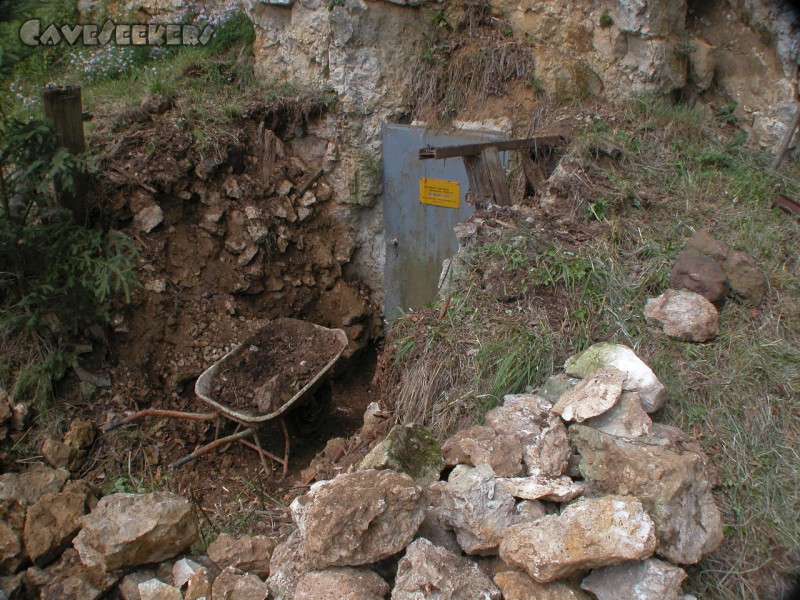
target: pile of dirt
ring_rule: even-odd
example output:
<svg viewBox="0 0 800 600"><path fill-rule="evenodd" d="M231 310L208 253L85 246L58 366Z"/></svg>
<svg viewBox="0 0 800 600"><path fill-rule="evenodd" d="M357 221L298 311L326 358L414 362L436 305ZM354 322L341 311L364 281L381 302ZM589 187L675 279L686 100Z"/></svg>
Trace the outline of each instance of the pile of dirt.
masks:
<svg viewBox="0 0 800 600"><path fill-rule="evenodd" d="M260 414L268 414L277 410L308 384L342 349L335 333L298 320L282 319L269 324L244 342L239 352L224 363L212 385L213 396L222 404L233 407L249 409L255 407Z"/></svg>

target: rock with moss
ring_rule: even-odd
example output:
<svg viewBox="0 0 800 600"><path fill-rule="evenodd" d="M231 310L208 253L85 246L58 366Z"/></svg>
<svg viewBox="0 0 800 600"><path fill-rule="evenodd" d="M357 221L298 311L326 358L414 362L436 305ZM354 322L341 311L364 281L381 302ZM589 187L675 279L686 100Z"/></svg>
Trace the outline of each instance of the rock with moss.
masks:
<svg viewBox="0 0 800 600"><path fill-rule="evenodd" d="M440 445L430 431L417 424L395 426L385 438L369 452L360 465L360 469L390 469L408 474L421 485L427 485L438 480L444 464Z"/></svg>
<svg viewBox="0 0 800 600"><path fill-rule="evenodd" d="M587 376L607 365L613 366L626 374L626 379L623 385L623 391L639 393L642 406L646 412L651 413L657 411L664 405L666 398L666 392L664 387L649 367L628 346L604 342L590 346L585 352L569 357L565 364L565 372L569 375L582 378Z"/></svg>

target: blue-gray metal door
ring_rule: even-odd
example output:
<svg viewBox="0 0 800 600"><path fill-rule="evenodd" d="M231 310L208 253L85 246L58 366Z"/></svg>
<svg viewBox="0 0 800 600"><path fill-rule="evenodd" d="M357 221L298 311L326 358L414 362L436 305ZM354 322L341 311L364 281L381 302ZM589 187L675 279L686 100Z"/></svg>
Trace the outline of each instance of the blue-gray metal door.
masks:
<svg viewBox="0 0 800 600"><path fill-rule="evenodd" d="M458 249L458 243L453 230L454 225L472 216L473 210L463 199L469 189L466 172L461 157L442 160L418 160L418 150L429 145L434 147L484 142L504 138L501 134L475 131L431 132L421 127L391 124L383 124L383 212L386 247L384 278L384 315L389 321L396 317L399 309L405 310L422 306L436 299L438 280L444 260L453 256ZM458 208L422 204L420 200L420 178L458 182L459 190Z"/></svg>

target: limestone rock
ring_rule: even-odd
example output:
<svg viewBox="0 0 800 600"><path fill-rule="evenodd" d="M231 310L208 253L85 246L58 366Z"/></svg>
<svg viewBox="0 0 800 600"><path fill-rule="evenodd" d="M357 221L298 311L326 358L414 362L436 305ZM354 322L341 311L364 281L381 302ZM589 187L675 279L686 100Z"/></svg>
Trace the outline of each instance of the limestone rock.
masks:
<svg viewBox="0 0 800 600"><path fill-rule="evenodd" d="M112 494L101 499L94 510L83 519L83 528L72 543L79 553L83 563L90 567L99 566L108 571L160 561L174 556L191 545L195 539L198 531L196 517L188 500L171 492L157 492L149 494Z"/></svg>
<svg viewBox="0 0 800 600"><path fill-rule="evenodd" d="M21 565L24 559L21 555L22 551L22 544L19 533L7 522L4 520L0 522L0 572L7 574L13 574Z"/></svg>
<svg viewBox="0 0 800 600"><path fill-rule="evenodd" d="M628 494L639 498L654 521L658 543L658 554L675 563L694 564L720 545L723 536L721 516L712 494L714 470L697 441L675 428L656 424L652 435L629 440L610 436L598 430L578 425L571 427L571 439L581 456L580 470L592 491L597 493Z"/></svg>
<svg viewBox="0 0 800 600"><path fill-rule="evenodd" d="M649 557L656 548L655 530L653 523L638 500L628 496L606 496L594 499L582 498L566 507L559 515L550 515L529 523L514 525L507 529L500 547L500 556L510 566L523 569L536 581L545 583L585 570Z"/></svg>
<svg viewBox="0 0 800 600"><path fill-rule="evenodd" d="M436 545L456 554L461 554L462 549L457 539L455 532L444 524L441 519L439 508L441 504L441 500L432 500L432 496L442 496L444 486L442 482L436 482L425 491L429 501L429 508L423 521L415 535L415 538L424 538ZM434 486L441 486L441 491L437 492Z"/></svg>
<svg viewBox="0 0 800 600"><path fill-rule="evenodd" d="M536 393L540 397L553 404L557 402L563 393L573 388L576 384L580 382L580 378L571 377L563 373L550 376Z"/></svg>
<svg viewBox="0 0 800 600"><path fill-rule="evenodd" d="M499 434L508 433L516 437L523 449L522 459L528 474L555 477L561 475L567 467L570 452L566 428L560 419L552 413L552 403L539 396L528 393L518 395L506 395L501 406L495 407L486 414L485 423Z"/></svg>
<svg viewBox="0 0 800 600"><path fill-rule="evenodd" d="M504 600L589 600L588 596L571 585L562 582L540 583L533 580L525 573L510 570L497 573L492 580L501 589Z"/></svg>
<svg viewBox="0 0 800 600"><path fill-rule="evenodd" d="M138 584L138 592L141 600L184 600L180 590L154 578Z"/></svg>
<svg viewBox="0 0 800 600"><path fill-rule="evenodd" d="M64 437L64 443L78 450L82 450L89 447L94 441L97 434L97 428L91 421L84 419L79 419L72 422L67 432Z"/></svg>
<svg viewBox="0 0 800 600"><path fill-rule="evenodd" d="M363 416L362 433L367 436L376 432L378 428L386 422L386 420L389 416L389 414L382 410L380 406L377 402L371 402L367 407Z"/></svg>
<svg viewBox="0 0 800 600"><path fill-rule="evenodd" d="M746 303L757 306L762 302L766 294L767 286L766 278L760 271L754 259L750 256L742 252L731 252L722 266L728 276L731 290Z"/></svg>
<svg viewBox="0 0 800 600"><path fill-rule="evenodd" d="M489 465L495 473L504 476L516 476L523 472L524 468L522 461L523 447L516 437L510 434L500 434L490 427L477 425L459 431L447 440L442 447L445 465L452 466L459 464L465 464L476 466L483 464Z"/></svg>
<svg viewBox="0 0 800 600"><path fill-rule="evenodd" d="M703 92L709 89L714 78L717 62L717 56L716 47L708 43L700 37L694 37L691 43L694 49L689 55L689 72L692 85L697 92Z"/></svg>
<svg viewBox="0 0 800 600"><path fill-rule="evenodd" d="M44 441L40 450L42 455L48 464L53 467L59 469L75 469L79 467L83 460L85 454L71 446L48 437Z"/></svg>
<svg viewBox="0 0 800 600"><path fill-rule="evenodd" d="M647 300L644 312L645 317L648 323L661 325L666 335L682 341L699 342L705 342L719 336L719 315L714 305L702 295L689 290L668 290L659 297Z"/></svg>
<svg viewBox="0 0 800 600"><path fill-rule="evenodd" d="M56 558L70 543L80 528L80 520L89 510L87 494L76 492L61 492L56 494L50 493L44 495L28 509L25 522L23 537L27 553L33 562L41 567Z"/></svg>
<svg viewBox="0 0 800 600"><path fill-rule="evenodd" d="M686 289L700 294L719 307L724 301L728 291L728 277L718 263L697 251L689 249L680 254L670 273L670 287L677 290Z"/></svg>
<svg viewBox="0 0 800 600"><path fill-rule="evenodd" d="M666 398L665 389L650 368L627 346L603 342L591 346L583 352L567 359L565 366L565 372L569 375L584 377L606 365L611 365L625 373L627 377L623 385L623 391L639 393L644 410L649 413L655 412L663 406Z"/></svg>
<svg viewBox="0 0 800 600"><path fill-rule="evenodd" d="M432 492L441 487L440 505L432 510L444 525L454 530L459 544L464 551L470 554L496 554L504 531L508 526L522 521L523 517L516 512L516 500L510 493L497 485L494 473L489 465L483 464L451 477L447 483L439 482L431 486Z"/></svg>
<svg viewBox="0 0 800 600"><path fill-rule="evenodd" d="M685 250L694 251L707 257L721 265L723 265L730 251L728 246L712 237L707 231L698 231L687 241Z"/></svg>
<svg viewBox="0 0 800 600"><path fill-rule="evenodd" d="M544 516L547 514L547 509L543 502L536 500L523 500L518 502L516 507L517 513L523 516L525 521L530 521L535 520Z"/></svg>
<svg viewBox="0 0 800 600"><path fill-rule="evenodd" d="M582 424L619 437L633 438L645 435L649 435L652 431L652 421L642 407L639 394L634 392L622 393L621 399L610 410L599 416L587 420Z"/></svg>
<svg viewBox="0 0 800 600"><path fill-rule="evenodd" d="M269 596L269 589L266 583L257 576L229 566L220 573L213 582L211 595L214 600L266 600Z"/></svg>
<svg viewBox="0 0 800 600"><path fill-rule="evenodd" d="M390 431L386 438L374 447L361 462L360 469L390 469L408 474L416 481L423 486L438 480L444 464L440 447L434 436L425 428L416 424L397 425Z"/></svg>
<svg viewBox="0 0 800 600"><path fill-rule="evenodd" d="M429 597L434 589L439 600L458 600L462 599L487 600L500 600L501 596L500 591L486 574L481 571L475 563L463 557L454 554L432 544L427 539L418 539L408 546L406 553L399 563L395 586L392 592L391 600L414 600Z"/></svg>
<svg viewBox="0 0 800 600"><path fill-rule="evenodd" d="M498 476L513 477L524 473L558 477L568 466L569 450L566 429L560 419L551 413L552 405L546 400L533 394L505 395L502 405L494 408L487 413L484 426L475 426L459 431L442 445L446 464L451 466L459 464L477 465L488 464Z"/></svg>
<svg viewBox="0 0 800 600"><path fill-rule="evenodd" d="M145 233L149 233L155 228L163 222L164 216L163 212L160 206L155 204L145 207L136 213L133 220L133 227L138 231Z"/></svg>
<svg viewBox="0 0 800 600"><path fill-rule="evenodd" d="M60 492L69 477L69 472L63 469L53 469L42 467L32 469L22 473L9 473L0 475L0 501L9 499L16 501L23 507L28 507L39 499L43 494Z"/></svg>
<svg viewBox="0 0 800 600"><path fill-rule="evenodd" d="M304 575L298 583L294 596L295 600L383 600L389 591L389 587L383 579L375 573L366 569L357 569L349 568L332 568L321 571L313 571Z"/></svg>
<svg viewBox="0 0 800 600"><path fill-rule="evenodd" d="M243 571L252 573L263 579L269 577L269 567L271 556L276 546L276 540L265 536L251 536L247 535L236 538L228 534L222 533L207 547L207 553L210 559L221 569L231 566L236 567Z"/></svg>
<svg viewBox="0 0 800 600"><path fill-rule="evenodd" d="M556 478L531 477L511 478L496 478L497 489L506 491L516 498L526 500L542 500L556 502L569 502L583 493L585 486L581 483L574 482L567 476Z"/></svg>
<svg viewBox="0 0 800 600"><path fill-rule="evenodd" d="M127 575L121 579L118 585L118 591L123 600L142 600L139 591L139 584L154 578L156 573L151 569L140 571L136 571Z"/></svg>
<svg viewBox="0 0 800 600"><path fill-rule="evenodd" d="M174 586L181 588L189 582L192 577L201 569L205 569L202 565L186 557L175 562L172 569L172 581Z"/></svg>
<svg viewBox="0 0 800 600"><path fill-rule="evenodd" d="M720 266L727 276L730 288L742 301L756 306L761 303L766 293L767 283L766 279L759 269L755 260L745 253L732 251L728 246L715 239L703 230L694 234L687 243L685 251L699 253L713 260Z"/></svg>
<svg viewBox="0 0 800 600"><path fill-rule="evenodd" d="M26 510L18 501L7 499L0 502L0 573L12 574L17 571L25 559L23 551L22 538L26 513Z"/></svg>
<svg viewBox="0 0 800 600"><path fill-rule="evenodd" d="M585 420L602 414L615 405L622 393L623 384L626 378L626 374L613 366L607 365L588 375L575 386L562 394L557 403L553 406L552 410L566 421L573 421L581 422Z"/></svg>
<svg viewBox="0 0 800 600"><path fill-rule="evenodd" d="M293 598L297 584L304 574L313 570L308 557L304 540L300 531L294 531L290 536L277 545L271 557L270 564L270 575L267 582L271 592L277 600Z"/></svg>
<svg viewBox="0 0 800 600"><path fill-rule="evenodd" d="M201 567L194 572L189 579L186 591L184 595L184 600L208 600L211 596L211 580L207 568Z"/></svg>
<svg viewBox="0 0 800 600"><path fill-rule="evenodd" d="M682 585L687 576L684 570L657 559L650 559L640 562L633 562L595 570L581 582L581 587L592 593L600 600L683 600Z"/></svg>
<svg viewBox="0 0 800 600"><path fill-rule="evenodd" d="M39 588L39 598L94 600L102 597L117 581L117 577L104 571L98 567L89 567L82 563L78 554L74 549L66 549L58 561L44 570L34 566L25 571L25 580L28 587Z"/></svg>
<svg viewBox="0 0 800 600"><path fill-rule="evenodd" d="M374 562L398 552L408 544L424 518L426 505L423 489L405 474L387 470L379 471L369 470L340 475L332 480L316 483L306 495L295 499L291 506L293 517L305 541L306 555L316 570L331 566L357 566Z"/></svg>

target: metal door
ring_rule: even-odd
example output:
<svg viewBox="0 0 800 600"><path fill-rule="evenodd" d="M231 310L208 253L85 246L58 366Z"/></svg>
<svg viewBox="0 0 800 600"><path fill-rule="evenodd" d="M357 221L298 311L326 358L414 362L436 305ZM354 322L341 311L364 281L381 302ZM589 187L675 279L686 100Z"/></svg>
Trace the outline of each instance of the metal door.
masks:
<svg viewBox="0 0 800 600"><path fill-rule="evenodd" d="M503 135L495 132L461 131L432 133L419 126L383 124L383 213L386 247L384 277L384 314L387 320L395 319L400 309L405 310L422 306L436 299L438 280L444 260L453 256L458 249L458 243L453 230L454 225L472 216L473 210L463 199L468 190L467 176L461 157L442 160L418 160L418 150L426 146L446 146L505 139ZM421 203L420 196L420 178L459 182L459 198L458 209Z"/></svg>

